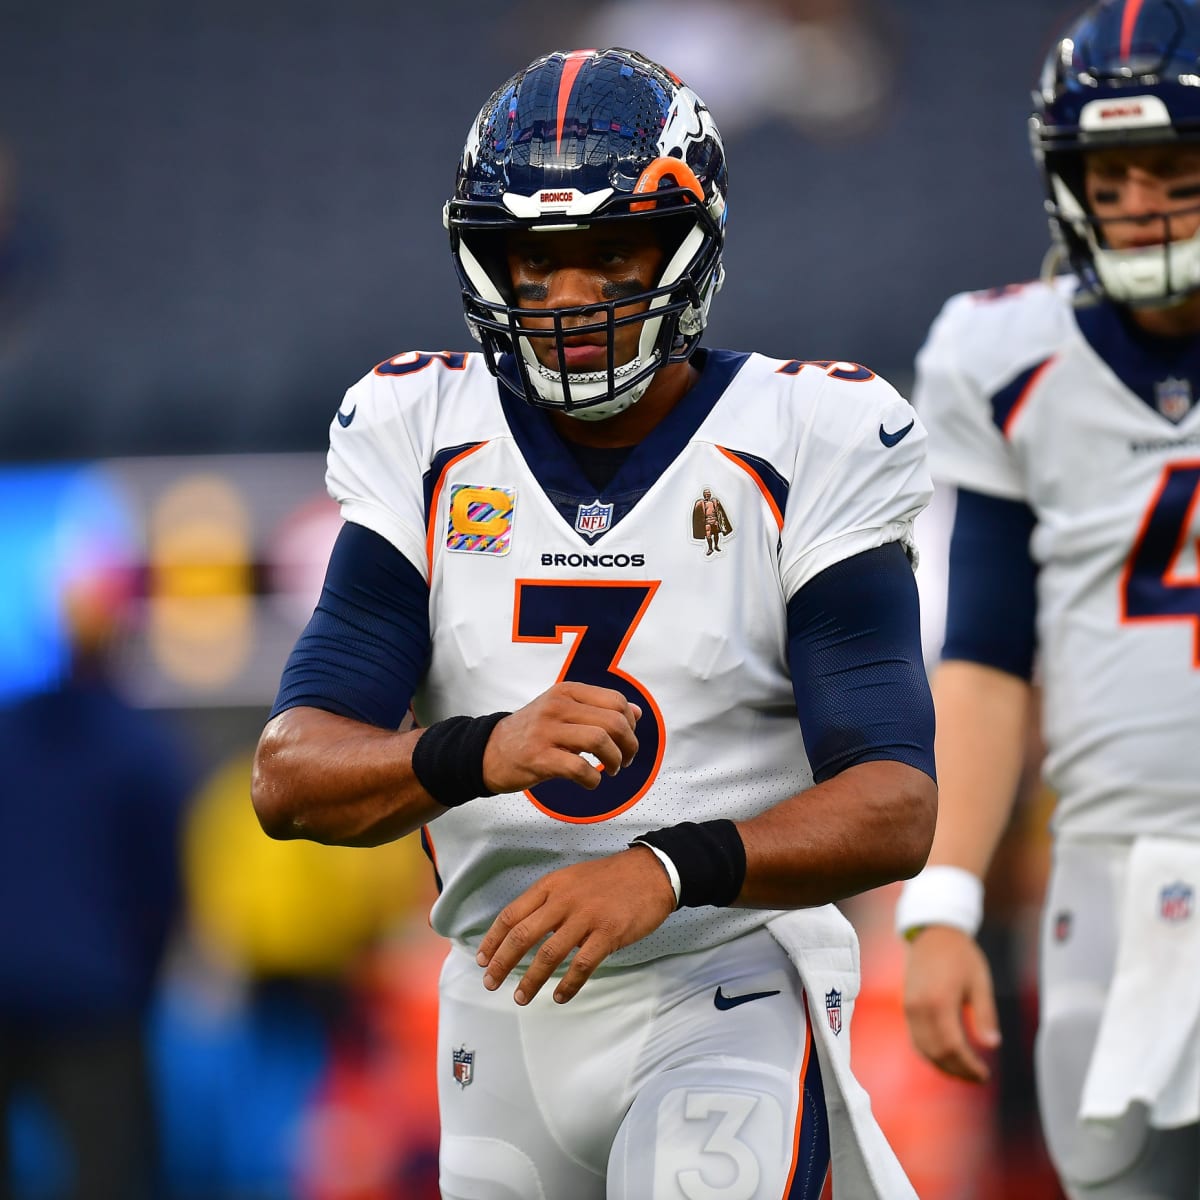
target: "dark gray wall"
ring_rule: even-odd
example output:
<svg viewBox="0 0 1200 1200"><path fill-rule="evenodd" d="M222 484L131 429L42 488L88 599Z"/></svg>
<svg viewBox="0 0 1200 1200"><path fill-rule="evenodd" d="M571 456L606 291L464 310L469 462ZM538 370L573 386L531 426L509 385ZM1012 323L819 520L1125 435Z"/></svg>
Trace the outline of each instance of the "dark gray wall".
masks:
<svg viewBox="0 0 1200 1200"><path fill-rule="evenodd" d="M470 118L496 83L569 32L583 5L315 3L305 0L177 0L173 4L0 1L0 126L18 162L21 203L0 337L0 456L11 459L201 450L320 449L340 393L375 362L400 350L462 347L467 342L439 216ZM913 354L943 299L951 292L1035 275L1047 238L1040 189L1025 143L1029 91L1053 33L1074 6L1051 0L880 0L876 8L895 58L886 110L868 131L831 141L814 139L776 118L727 137L732 190L727 288L715 305L709 343L792 356L862 360L906 387Z"/></svg>

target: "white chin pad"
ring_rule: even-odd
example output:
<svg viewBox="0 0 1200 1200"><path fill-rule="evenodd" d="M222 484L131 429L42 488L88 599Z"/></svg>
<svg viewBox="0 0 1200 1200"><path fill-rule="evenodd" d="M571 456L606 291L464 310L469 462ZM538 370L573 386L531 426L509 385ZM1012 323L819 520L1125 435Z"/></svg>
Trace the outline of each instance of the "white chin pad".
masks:
<svg viewBox="0 0 1200 1200"><path fill-rule="evenodd" d="M1140 303L1180 296L1200 288L1200 239L1194 237L1184 241L1126 250L1093 249L1093 257L1098 278L1108 296L1117 302Z"/></svg>
<svg viewBox="0 0 1200 1200"><path fill-rule="evenodd" d="M537 358L528 339L520 338L521 350L531 384L541 400L573 417L584 420L602 420L630 407L645 394L653 375L634 386L621 390L622 381L638 374L646 365L641 355L615 368L613 375L616 394L607 400L600 399L608 394L608 371L584 372L568 375L572 405L594 401L583 408L566 409L566 397L561 374L542 364Z"/></svg>

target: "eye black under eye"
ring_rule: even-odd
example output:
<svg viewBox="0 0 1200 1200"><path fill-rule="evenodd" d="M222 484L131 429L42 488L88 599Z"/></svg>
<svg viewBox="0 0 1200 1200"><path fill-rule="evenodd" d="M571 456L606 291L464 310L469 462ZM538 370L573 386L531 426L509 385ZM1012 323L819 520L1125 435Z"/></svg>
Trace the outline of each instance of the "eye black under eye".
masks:
<svg viewBox="0 0 1200 1200"><path fill-rule="evenodd" d="M610 281L605 283L602 288L602 294L605 299L619 299L637 295L646 290L643 282L637 279L625 281Z"/></svg>
<svg viewBox="0 0 1200 1200"><path fill-rule="evenodd" d="M1119 194L1116 188L1105 188L1096 189L1094 197L1094 202L1102 204L1113 204L1117 202L1119 198Z"/></svg>
<svg viewBox="0 0 1200 1200"><path fill-rule="evenodd" d="M1167 192L1167 197L1172 200L1188 199L1200 196L1200 182L1182 185L1169 188Z"/></svg>

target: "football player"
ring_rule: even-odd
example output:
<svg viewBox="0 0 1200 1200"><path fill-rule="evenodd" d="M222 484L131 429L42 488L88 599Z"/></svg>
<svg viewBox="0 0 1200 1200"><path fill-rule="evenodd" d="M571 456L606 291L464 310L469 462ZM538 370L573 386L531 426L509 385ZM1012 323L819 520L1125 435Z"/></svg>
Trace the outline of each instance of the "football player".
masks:
<svg viewBox="0 0 1200 1200"><path fill-rule="evenodd" d="M1085 13L1053 47L1037 90L1031 130L1057 246L1071 273L949 300L919 354L914 403L929 427L933 474L957 490L944 657L934 676L942 805L929 866L903 889L896 919L909 940L905 1005L914 1043L935 1065L966 1080L983 1080L998 1033L989 969L973 937L981 921L982 880L1017 795L1033 681L1041 683L1046 780L1056 794L1053 865L1043 917L1037 1071L1041 1117L1052 1160L1072 1198L1195 1197L1200 1173L1200 955L1194 897L1200 884L1200 503L1200 8L1190 0L1106 0Z"/></svg>
<svg viewBox="0 0 1200 1200"><path fill-rule="evenodd" d="M405 352L381 363L347 393L332 423L327 482L345 517L318 608L289 661L257 754L252 796L270 834L365 846L420 830L441 886L431 923L451 941L440 984L441 1190L447 1200L497 1200L819 1196L832 1157L835 1194L852 1198L913 1196L848 1067L849 1020L858 983L856 940L831 901L919 870L933 831L932 705L923 669L912 558L912 521L930 495L922 427L891 386L853 363L788 361L698 347L722 274L728 172L718 127L699 97L663 68L626 50L549 53L499 87L472 124L445 216L468 323L483 353ZM696 496L720 497L721 554L693 536ZM411 702L421 728L398 731Z"/></svg>

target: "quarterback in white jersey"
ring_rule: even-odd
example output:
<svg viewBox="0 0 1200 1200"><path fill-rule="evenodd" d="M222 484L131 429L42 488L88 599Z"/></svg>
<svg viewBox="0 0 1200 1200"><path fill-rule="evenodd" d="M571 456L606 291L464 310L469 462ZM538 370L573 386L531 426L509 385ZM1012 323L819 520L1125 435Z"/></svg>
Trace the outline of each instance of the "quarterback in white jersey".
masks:
<svg viewBox="0 0 1200 1200"><path fill-rule="evenodd" d="M448 812L425 834L443 886L432 916L436 930L475 949L501 908L548 871L578 859L617 852L648 827L717 818L744 819L812 785L788 667L785 600L834 562L891 542L907 544L927 487L922 442L910 408L889 385L853 364L791 362L703 350L702 379L599 495L535 410L497 385L479 354L404 355L382 364L347 394L342 407L354 420L332 428L328 484L346 519L382 534L426 575L432 619L431 657L413 705L422 726L477 708L484 680L490 707L512 711L560 679L614 687L640 708L637 758L591 792L563 779ZM769 910L694 907L608 958L613 966L709 947L766 922ZM693 508L706 490L718 499L730 525L713 556L693 528ZM882 443L879 430L907 434L892 448Z"/></svg>
<svg viewBox="0 0 1200 1200"><path fill-rule="evenodd" d="M776 359L697 347L722 270L726 164L717 129L698 97L662 68L627 50L547 54L499 88L473 124L446 217L468 318L484 353L408 352L381 363L347 393L332 424L326 483L345 517L318 608L290 659L255 761L254 806L272 835L366 845L420 830L440 883L431 923L451 941L440 988L441 1191L444 1198L676 1200L701 1194L817 1200L831 1165L838 1198L913 1196L849 1069L849 1024L858 983L857 941L832 901L920 869L933 829L932 707L921 659L911 526L931 493L921 423L890 385L854 363ZM418 728L398 732L410 705Z"/></svg>
<svg viewBox="0 0 1200 1200"><path fill-rule="evenodd" d="M918 356L914 404L929 428L934 479L957 489L944 658L934 677L942 803L929 866L903 889L896 921L911 941L905 1000L914 1042L938 1067L966 1079L986 1079L988 1069L972 1043L992 1047L998 1038L990 978L973 936L981 920L982 879L1017 794L1033 680L1040 684L1044 777L1056 795L1054 864L1043 919L1037 1071L1041 1117L1052 1159L1072 1198L1194 1197L1200 1172L1200 941L1194 907L1200 876L1200 442L1200 152L1190 128L1200 106L1177 77L1200 53L1200 10L1185 0L1105 0L1067 32L1048 60L1032 125L1056 230L1075 273L948 301ZM1170 996L1168 1018L1146 1016L1147 995Z"/></svg>

